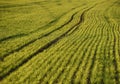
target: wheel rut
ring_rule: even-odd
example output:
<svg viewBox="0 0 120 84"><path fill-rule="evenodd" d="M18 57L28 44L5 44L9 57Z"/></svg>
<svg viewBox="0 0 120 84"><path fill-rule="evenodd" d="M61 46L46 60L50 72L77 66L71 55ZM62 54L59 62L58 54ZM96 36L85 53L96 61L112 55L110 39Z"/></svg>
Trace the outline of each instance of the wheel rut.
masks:
<svg viewBox="0 0 120 84"><path fill-rule="evenodd" d="M79 22L74 25L61 35L53 40L42 47L32 54L26 59L25 59L19 64L15 67L13 68L2 76L1 75L0 80L2 80L16 70L21 66L28 62L28 61L34 57L38 54L42 52L50 47L56 43L61 39L66 36L69 32L77 26L79 26L84 20L84 16L86 12L90 10L90 9L94 7L95 6L93 6L89 8L84 11L83 12L80 16L80 18ZM64 24L59 28L63 27L72 21L74 16L78 13L76 11L72 16L71 19L66 23ZM45 36L45 35L44 34L44 36ZM34 42L34 41L33 40L33 42Z"/></svg>

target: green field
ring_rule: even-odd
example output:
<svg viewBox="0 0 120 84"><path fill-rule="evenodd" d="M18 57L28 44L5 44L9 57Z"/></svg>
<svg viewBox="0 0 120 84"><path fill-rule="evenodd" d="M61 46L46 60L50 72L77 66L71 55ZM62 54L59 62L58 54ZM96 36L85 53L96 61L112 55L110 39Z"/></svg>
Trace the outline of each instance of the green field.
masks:
<svg viewBox="0 0 120 84"><path fill-rule="evenodd" d="M120 84L120 0L0 0L0 84Z"/></svg>

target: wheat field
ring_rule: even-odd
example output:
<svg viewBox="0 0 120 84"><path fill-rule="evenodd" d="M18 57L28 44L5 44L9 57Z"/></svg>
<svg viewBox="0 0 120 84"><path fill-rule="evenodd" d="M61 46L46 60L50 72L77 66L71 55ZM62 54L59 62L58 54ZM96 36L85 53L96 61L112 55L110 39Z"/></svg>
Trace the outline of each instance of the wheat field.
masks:
<svg viewBox="0 0 120 84"><path fill-rule="evenodd" d="M120 84L120 0L61 0L0 0L0 84Z"/></svg>

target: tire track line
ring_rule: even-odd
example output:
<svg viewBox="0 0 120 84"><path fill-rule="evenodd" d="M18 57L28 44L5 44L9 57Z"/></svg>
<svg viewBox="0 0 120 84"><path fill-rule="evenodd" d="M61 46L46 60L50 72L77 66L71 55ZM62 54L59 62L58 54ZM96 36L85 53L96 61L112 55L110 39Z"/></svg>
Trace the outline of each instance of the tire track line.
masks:
<svg viewBox="0 0 120 84"><path fill-rule="evenodd" d="M51 71L53 67L51 66L48 71L44 74L44 76L39 80L39 83L42 83L45 77L46 77L49 71ZM72 58L74 53L71 54L68 58L66 58L66 56L65 55L61 62L63 62L64 60L67 59L67 64L70 61L70 58ZM56 62L58 62L58 60ZM61 65L59 65L60 67ZM71 48L68 48L71 49ZM71 47L71 46L70 46ZM74 47L74 46L73 47ZM69 53L68 54L69 54ZM56 63L55 63L56 64Z"/></svg>
<svg viewBox="0 0 120 84"><path fill-rule="evenodd" d="M44 37L48 36L52 33L62 28L68 24L72 21L74 16L76 16L74 15L78 13L76 11L71 17L69 21L62 25L56 29L55 29L48 33L43 35L43 36L40 37L36 39L34 39L25 44L14 50L8 53L1 57L1 60L4 61L4 58L15 52L17 52L23 48L27 46L40 39Z"/></svg>
<svg viewBox="0 0 120 84"><path fill-rule="evenodd" d="M7 73L3 75L5 76L0 77L0 81L1 80L7 76L11 73L15 71L16 70L18 70L16 69L23 65L35 56L41 52L42 52L46 49L53 45L54 44L59 40L62 38L70 31L77 25L78 25L78 23L76 24L64 33L50 42L45 45L38 50L32 54L26 59L25 59L18 65L14 68L13 68ZM78 13L76 11L72 16L70 20L68 22L64 24L60 27L59 28L63 27L72 21L74 16L76 16L74 15ZM43 36L47 36L50 34L47 34ZM56 30L51 31L53 32ZM33 42L34 42L34 41L33 40Z"/></svg>
<svg viewBox="0 0 120 84"><path fill-rule="evenodd" d="M71 53L69 59L67 60L66 64L63 64L63 61L62 61L63 67L65 67L68 66L72 58L73 59L74 58L75 61L77 59L77 57L74 57L74 55L75 53L72 53L72 54ZM77 46L75 50L77 52L82 43L83 43L86 39L83 39L81 43L77 45L78 47ZM58 74L57 78L55 80L57 80L64 73L65 69L62 70L60 73ZM61 64L59 64L58 68L56 70L58 70L61 67ZM53 82L55 82L54 80ZM45 77L43 78L44 79ZM73 48L72 48L73 49ZM68 56L69 56L69 55ZM63 60L64 60L64 59ZM47 73L46 73L47 74ZM49 81L49 80L48 80Z"/></svg>
<svg viewBox="0 0 120 84"><path fill-rule="evenodd" d="M88 44L86 43L84 43L83 47L85 48L81 48L81 49L88 48L84 50L82 55L81 58L78 59L83 59L79 62L78 63L80 64L77 64L76 68L73 73L71 77L71 79L70 83L73 84L74 84L74 80L76 76L76 72L77 73L79 68L82 63L82 60L84 60L86 55L84 54L88 51L89 47L87 46L91 46L90 45L93 40L90 40ZM90 32L89 33L93 34L92 33L92 31L87 27L88 30L86 30ZM89 37L88 35L87 37ZM95 24L95 23L94 22L94 24ZM90 26L90 25L89 24L89 26ZM85 46L86 46L87 47L85 47ZM87 32L86 32L86 33L87 33Z"/></svg>
<svg viewBox="0 0 120 84"><path fill-rule="evenodd" d="M66 12L62 14L62 15L51 21L47 24L37 29L26 34L22 33L23 34L18 34L10 36L0 39L0 43L4 41L6 41L12 39L18 38L18 36L22 37L27 36L36 32L39 31L39 30L44 28L48 26L52 26L53 24L54 23L59 22L57 21L68 13L80 7L81 7L81 5L79 6L75 6L77 7L73 8Z"/></svg>
<svg viewBox="0 0 120 84"><path fill-rule="evenodd" d="M84 46L87 46L85 48L86 48L83 53L83 51L82 58L81 59L82 59L79 63L78 66L76 67L76 70L74 72L71 78L71 84L74 84L76 82L74 80L78 71L78 70L83 62L84 59L84 60L86 55L85 55L89 51L89 48L92 48L90 46L92 43L94 43L95 40L93 41L93 39L90 40L88 44L84 44ZM95 33L94 34L92 33L92 30L89 30L91 35L93 34L94 37ZM76 83L80 83L80 81ZM88 59L88 56L87 56L87 59ZM86 65L87 63L85 64ZM94 23L95 24L95 23ZM88 29L89 29L89 28ZM89 37L89 36L88 37ZM82 75L81 75L82 76Z"/></svg>
<svg viewBox="0 0 120 84"><path fill-rule="evenodd" d="M17 52L23 48L29 45L42 38L45 37L58 30L70 23L73 19L74 16L78 11L71 16L71 19L68 20L70 21L68 21L64 24L59 27L58 28L51 31L46 34L45 34L42 36L36 39L34 39L30 41L27 43L26 43L23 45L14 50L13 50L6 54L1 57L0 56L0 61L4 61L4 58L15 52ZM30 33L35 33L36 31L36 30L32 32ZM77 7L71 10L74 10L80 6ZM70 12L69 10L68 14ZM51 23L53 23L52 21ZM84 9L84 8L83 7L83 9ZM67 14L67 13L66 12L66 14ZM61 15L61 17L62 17L62 16ZM59 16L59 18L60 18L60 17ZM47 25L46 24L46 26L47 26ZM37 31L38 31L38 30L37 29Z"/></svg>
<svg viewBox="0 0 120 84"><path fill-rule="evenodd" d="M38 61L41 61L39 60L37 61L36 64L37 65L40 65L36 67L41 67L39 68L33 69L36 70L36 72L39 72L41 68L42 71L42 68L46 68L47 65L45 64L51 64L49 63L54 62L50 60L55 59L56 59L56 57L57 56L53 56L54 52L57 52L59 50L61 50L65 48L65 43L66 41L57 48L59 49L55 49L55 51L53 52L51 51L50 55L45 57L44 60L43 58L41 62L39 62ZM27 79L31 79L28 77L32 77L30 75L34 75L35 72L30 71L32 72L26 75L29 75L23 79L22 81L26 81ZM25 67L30 67L32 65L28 65ZM36 78L37 76L37 75L40 73L37 73ZM40 64L37 64L37 62L39 63ZM57 58L57 59L61 59L59 58ZM37 60L36 58L35 60ZM68 48L69 48L69 47L68 46ZM35 68L35 67L34 66L34 68Z"/></svg>
<svg viewBox="0 0 120 84"><path fill-rule="evenodd" d="M83 21L83 17L86 11L87 11L94 7L93 5L92 7L91 7L83 12L80 17L80 19L78 23L77 23L69 29L64 33L50 42L45 45L32 54L26 59L25 59L19 64L15 67L13 68L2 76L1 78L0 76L0 80L2 80L7 76L9 75L16 70L21 66L28 62L28 61L34 57L39 53L44 51L46 49L53 45L65 36L68 34L66 33L68 33L75 27L79 25L83 22L82 19ZM74 16L76 16L74 15L78 13L76 11L72 16L70 20L66 23L63 25L61 26L64 26L71 22L72 21Z"/></svg>
<svg viewBox="0 0 120 84"><path fill-rule="evenodd" d="M83 35L82 35L83 37L88 29L84 30L83 32L81 31ZM55 80L59 78L59 76L60 72L57 77L56 79L56 76L54 80L52 80L52 83L56 81ZM83 44L83 42L87 40L87 38L85 38L81 43L79 46ZM57 66L60 67L62 65ZM69 35L71 35L70 33ZM78 48L77 50L79 50Z"/></svg>
<svg viewBox="0 0 120 84"><path fill-rule="evenodd" d="M41 81L40 84L42 81L45 77L46 75L47 77L47 73L53 69L53 66L50 66L50 67L46 72L42 78L39 80ZM61 63L62 62L65 60L63 59L67 57L63 57L63 58L58 60L60 61L61 59ZM67 48L68 50L71 46L69 44L69 48ZM72 45L74 42L71 43L71 44ZM52 64L57 64L55 63L54 63ZM57 65L60 66L60 65L61 64ZM74 47L73 45L72 47ZM57 60L56 62L58 62ZM75 39L76 39L76 38L75 37ZM66 47L65 46L65 48L66 48Z"/></svg>
<svg viewBox="0 0 120 84"><path fill-rule="evenodd" d="M83 17L87 11L88 12L90 9L94 8L92 7L89 9L84 11L81 15L82 17L81 16L80 20L84 21L84 17ZM57 79L61 76L64 71L64 68L59 75L56 79ZM86 41L88 39L86 38L83 40ZM65 65L66 67L69 63L69 62ZM54 83L58 82L57 81L57 80L53 82ZM79 62L80 63L83 61ZM84 57L83 55L82 57ZM75 30L76 30L76 29L75 28ZM84 42L83 41L83 43L84 43ZM91 45L91 42L90 43ZM81 43L81 45L82 45L82 44ZM73 79L73 78L72 77L72 79Z"/></svg>

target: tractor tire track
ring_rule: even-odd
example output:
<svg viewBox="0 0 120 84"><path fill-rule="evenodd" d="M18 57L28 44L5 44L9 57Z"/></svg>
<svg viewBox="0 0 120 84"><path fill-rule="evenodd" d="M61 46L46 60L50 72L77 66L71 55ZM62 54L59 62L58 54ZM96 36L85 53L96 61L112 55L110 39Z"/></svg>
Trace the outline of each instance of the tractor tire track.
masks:
<svg viewBox="0 0 120 84"><path fill-rule="evenodd" d="M69 64L71 59L73 58L75 53L72 53L69 58L67 62L64 66L65 67ZM87 39L83 39L83 40L78 46L75 50L77 52L82 43ZM48 73L49 73L49 71L51 71L52 68L52 66L50 70L49 70L48 70L47 74L46 72L45 74L41 80L40 81L41 83L42 81ZM55 79L57 79L61 76L64 71L64 68L59 74L57 78ZM61 65L60 63L56 69L57 71L58 69ZM61 61L63 62L65 58ZM76 58L77 58L77 57L76 56Z"/></svg>
<svg viewBox="0 0 120 84"><path fill-rule="evenodd" d="M86 10L82 13L80 18L80 22L79 27L81 23L82 24L84 21L85 13L87 12L95 6L94 4L94 6ZM59 79L60 75L61 76L65 69L64 69L60 72L62 73L59 73L58 77L55 79ZM77 30L79 28L77 27L73 30L73 32L69 34L71 34ZM68 65L70 60L69 60L65 66L67 66ZM83 42L84 44L84 41L88 40L87 39L86 37ZM58 83L57 80L52 83ZM84 55L83 53L83 55L81 59L83 59ZM80 64L78 65L80 65L82 61L78 63ZM76 77L74 76L71 78L74 79L73 77ZM83 52L85 53L87 51ZM75 71L74 75L76 73ZM91 42L90 43L91 45ZM81 43L81 45L82 45L82 44ZM77 66L77 68L78 68L78 67ZM77 69L76 70L77 72ZM71 81L71 83L72 83L72 82Z"/></svg>
<svg viewBox="0 0 120 84"><path fill-rule="evenodd" d="M76 73L77 75L78 70L83 62L82 60L86 58L84 57L87 55L84 55L88 52L89 48L92 48L90 46L93 42L94 44L95 39L94 42L92 38L88 44L87 44L86 48L83 53L81 59L82 59L79 63L74 72L71 78L71 84L74 84L75 81L74 80L76 77ZM89 59L88 55L89 56L88 54L87 59ZM85 66L88 64L86 62ZM91 33L92 34L91 30L89 30ZM84 46L86 45L85 43ZM95 23L94 22L94 24L95 24ZM94 33L94 35L95 35L95 34ZM88 35L88 37L89 37L89 36ZM85 68L86 67L84 67L84 68ZM81 76L82 78L82 75ZM78 83L78 82L77 81L77 83ZM80 82L79 81L79 83L80 83Z"/></svg>
<svg viewBox="0 0 120 84"><path fill-rule="evenodd" d="M92 71L94 70L92 70L94 66L97 52L98 51L98 47L102 41L102 38L104 37L102 37L104 33L103 27L104 29L105 25L104 24L104 28L103 26L102 31L100 37L101 35L100 40L101 41L97 43L94 53L94 57L93 55L92 60L93 60L91 65L88 71L89 71L87 78L87 84L91 84L91 79ZM105 84L104 83L103 79L102 78L101 83ZM105 68L105 66L103 66L103 71ZM104 50L104 55L105 53L105 48ZM108 38L107 37L107 39L108 39ZM107 41L108 43L108 40Z"/></svg>
<svg viewBox="0 0 120 84"><path fill-rule="evenodd" d="M0 39L0 43L4 41L7 41L8 40L17 38L27 36L36 32L44 28L49 26L49 27L53 25L54 22L54 24L59 21L60 17L61 18L70 12L82 6L80 5L81 6L77 6L62 14L62 15L51 21L47 24L37 29L25 34L24 33L20 34L18 34L10 36L3 38Z"/></svg>
<svg viewBox="0 0 120 84"><path fill-rule="evenodd" d="M57 80L60 76L60 74L61 76L63 71L60 71L62 72L58 74L57 78L56 78L52 81L53 83L56 82L58 82L54 80ZM87 40L87 36L80 44L81 46L84 42L84 44L85 45L84 41L85 42ZM83 37L86 32L87 31L89 30L87 29L82 32L83 36L82 34ZM69 35L73 34L71 33L69 33ZM74 31L73 29L72 33L73 31ZM80 26L80 25L79 24L79 26ZM78 50L78 49L77 48L77 50Z"/></svg>
<svg viewBox="0 0 120 84"><path fill-rule="evenodd" d="M50 47L50 46L54 44L59 40L62 38L70 31L74 28L74 26L75 26L79 23L76 24L68 30L64 33L55 39L45 45L38 50L32 54L26 59L25 59L18 65L14 68L9 71L8 73L4 74L4 76L0 77L0 81L1 80L7 76L18 68L23 65L35 56L39 53ZM72 21L74 16L76 16L74 15L78 13L76 11L72 16L70 20L66 23L61 26L55 30L52 31L44 35L43 37L47 36L53 32L63 27L68 24ZM34 40L30 42L29 43L29 44L25 45L25 46L29 45L31 43L36 41L38 39ZM39 40L41 38L40 36ZM18 50L19 51L21 48ZM15 52L15 51L14 50L14 52ZM12 51L12 53L13 53L13 52ZM23 47L24 47L24 46L23 46Z"/></svg>
<svg viewBox="0 0 120 84"><path fill-rule="evenodd" d="M28 62L28 61L34 57L38 54L42 52L46 49L53 45L65 36L73 29L77 26L81 24L84 20L83 17L84 19L84 14L89 10L95 6L96 4L95 5L86 10L81 14L79 22L77 23L69 29L64 33L50 42L45 45L32 54L26 59L23 60L20 64L13 68L2 76L1 78L0 76L0 80L2 80L16 70L21 66ZM72 16L70 20L66 23L64 24L60 27L58 29L65 26L66 25L72 21L74 16L78 13L76 11ZM55 31L55 30L54 29L54 31ZM48 35L48 34L47 33L47 35ZM44 36L45 36L45 35L44 34Z"/></svg>
<svg viewBox="0 0 120 84"><path fill-rule="evenodd" d="M82 60L79 61L79 62L74 72L73 73L72 77L71 78L71 82L69 83L74 84L74 80L76 76L75 76L79 68L82 63L82 61L83 60L84 60L85 56L85 54L88 50L89 47L88 46L90 46L90 45L93 40L91 40L88 44L84 41L83 43L84 43L82 47L83 50L83 46L84 48L86 44L87 46L87 49L84 50L82 55L80 59L82 59ZM85 39L86 40L90 37L88 37ZM87 31L90 31L88 28Z"/></svg>
<svg viewBox="0 0 120 84"><path fill-rule="evenodd" d="M12 39L16 38L20 37L18 38L28 35L26 34L16 34L18 35L14 35L10 36L0 39L0 43L7 40L12 38Z"/></svg>
<svg viewBox="0 0 120 84"><path fill-rule="evenodd" d="M23 48L27 46L40 39L47 36L56 31L60 29L71 22L72 21L74 16L77 12L75 12L71 17L69 21L62 25L56 29L55 29L48 33L43 35L43 36L40 37L36 39L34 39L25 44L14 50L8 53L1 57L1 60L4 61L4 58L15 52L17 52Z"/></svg>
<svg viewBox="0 0 120 84"><path fill-rule="evenodd" d="M34 39L30 41L29 42L24 44L24 45L21 46L16 49L9 52L0 57L0 61L4 61L4 58L15 52L17 52L23 48L27 46L40 39L51 34L52 33L60 29L71 22L75 14L74 14L70 17L72 18L68 20L70 21L68 21L64 24L57 28L51 31L46 34L45 34L42 36L36 39ZM49 25L52 25L53 21L54 23L55 21L56 20L52 21L51 20L50 24L48 24L42 27L43 28ZM73 10L76 10L74 9L81 7L79 6L78 6L74 8L68 12L64 13L66 14ZM30 34L37 32L39 29L42 29L40 28L36 30L29 33ZM12 37L13 36L8 37L8 39L5 39L6 40L8 40L10 38L11 40L11 37L14 38L16 38L17 35L14 36ZM58 20L63 16L65 15L63 13L63 15L56 19L57 20ZM24 36L28 35L29 34L24 34ZM2 41L4 41L4 39L3 39ZM76 11L76 13L77 13L77 12Z"/></svg>
<svg viewBox="0 0 120 84"><path fill-rule="evenodd" d="M51 55L45 59L41 64L41 65L37 66L40 67L41 67L36 69L36 72L39 72L39 70L43 69L43 68L48 68L46 67L48 63L50 65L50 64L56 64L58 62L58 59L60 61L60 60L63 61L65 57L62 58L61 57L59 57L56 59L56 56L53 57ZM65 48L65 50L67 50L65 46L65 43L61 45L60 49L61 48L60 50ZM29 77L25 78L25 81L30 78ZM50 67L48 70L49 71L51 70L52 67ZM68 46L68 49L71 47L71 45ZM36 77L39 76L39 74L36 75ZM54 62L51 60L54 59ZM43 78L46 74L43 75ZM34 72L30 74L34 74ZM53 55L54 53L51 54ZM44 64L45 62L46 64ZM48 60L48 59L50 59ZM62 48L61 47L62 47ZM57 51L57 50L56 50Z"/></svg>

